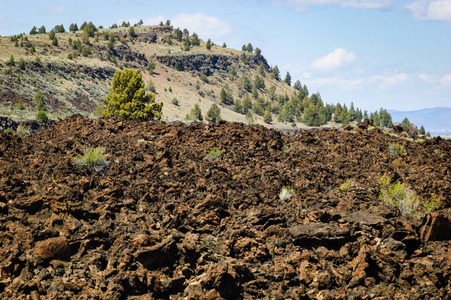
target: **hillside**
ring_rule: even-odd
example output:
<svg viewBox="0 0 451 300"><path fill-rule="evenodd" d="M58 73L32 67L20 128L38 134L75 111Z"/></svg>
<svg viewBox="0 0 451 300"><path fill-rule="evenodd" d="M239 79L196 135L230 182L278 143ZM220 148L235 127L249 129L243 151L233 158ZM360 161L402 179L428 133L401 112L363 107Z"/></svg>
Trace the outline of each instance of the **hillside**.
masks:
<svg viewBox="0 0 451 300"><path fill-rule="evenodd" d="M253 81L258 72L258 66L263 65L262 75L265 86L257 91L263 101L271 101L275 105L277 97L287 95L291 97L296 90L285 83L272 77L268 63L262 55L225 48L215 45L208 50L204 41L197 46L192 46L188 52L184 50L183 40L178 42L173 28L166 26L137 26L102 29L98 29L92 37L86 37L84 31L56 33L57 45L54 45L48 34L23 35L0 38L0 116L8 116L14 119L35 119L36 113L34 98L38 90L42 91L47 107L47 114L52 119L61 118L76 113L93 116L97 106L109 92L112 78L116 70L131 68L141 70L145 84L151 80L156 88L156 98L163 103L163 121L183 120L197 102L204 115L213 102L219 103L221 89L226 86L233 99L242 99L244 94L251 95L250 91L244 91L240 86L241 80L246 77ZM232 111L232 105L223 104L222 109L222 116L225 120L246 122L245 115ZM255 122L262 123L262 115L254 114ZM273 100L268 99L268 90L273 87ZM178 100L178 105L173 105L174 98ZM11 54L14 58L14 63L10 64ZM275 122L278 116L272 115ZM153 70L149 71L149 64Z"/></svg>
<svg viewBox="0 0 451 300"><path fill-rule="evenodd" d="M423 125L431 134L435 136L439 135L444 136L451 136L451 108L442 107L433 108L425 109L414 111L397 111L391 110L389 111L392 116L394 122L399 122L400 124L406 116L409 120L409 121L419 126Z"/></svg>
<svg viewBox="0 0 451 300"><path fill-rule="evenodd" d="M58 121L48 129L23 137L0 132L0 299L84 299L88 296L97 299L437 299L450 299L451 283L451 141L435 138L423 141L408 141L367 127L301 131L292 136L262 127L226 122L190 125L155 121L141 123L121 120L74 116ZM78 164L74 159L87 146L104 147L109 165L102 173ZM381 180L384 174L400 189L407 183L406 194L419 196L418 203L399 202L399 208L378 199L385 187ZM441 199L435 212L424 214L433 192ZM413 207L413 215L401 215Z"/></svg>

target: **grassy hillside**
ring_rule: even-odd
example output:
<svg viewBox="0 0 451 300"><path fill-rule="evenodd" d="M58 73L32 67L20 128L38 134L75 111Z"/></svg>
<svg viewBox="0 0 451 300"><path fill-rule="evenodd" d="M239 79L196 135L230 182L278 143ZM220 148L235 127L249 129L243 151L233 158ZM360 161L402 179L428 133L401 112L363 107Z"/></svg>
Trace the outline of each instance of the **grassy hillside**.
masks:
<svg viewBox="0 0 451 300"><path fill-rule="evenodd" d="M264 57L258 54L245 52L214 45L208 51L204 41L200 41L200 46L192 46L188 52L184 50L183 42L177 41L171 28L166 26L135 26L103 29L99 29L92 37L86 38L84 31L56 33L57 45L49 38L49 34L24 35L0 38L0 115L18 119L34 119L36 115L36 105L33 99L39 89L43 92L47 108L47 113L52 120L76 113L93 116L97 106L109 92L112 78L116 70L127 68L139 69L142 73L145 83L152 81L156 89L156 99L164 103L163 110L163 121L183 120L197 102L204 115L213 102L220 103L220 90L228 84L232 96L235 100L243 97L245 93L239 88L241 79L246 75L252 82L257 73L259 65L263 64L265 72L264 82L266 88L258 90L260 97L268 102L267 92L270 87L274 85L276 95L292 95L296 90L283 81L275 79L269 75L270 68ZM245 115L232 111L232 105L222 105L222 116L225 120L246 122ZM254 115L255 123L263 123L262 116ZM149 63L154 65L153 73L148 70ZM113 46L108 45L112 35L114 41ZM174 98L178 100L178 105L173 104ZM130 34L130 28L134 30L134 34ZM273 121L278 118L274 114ZM10 56L14 58L13 64Z"/></svg>

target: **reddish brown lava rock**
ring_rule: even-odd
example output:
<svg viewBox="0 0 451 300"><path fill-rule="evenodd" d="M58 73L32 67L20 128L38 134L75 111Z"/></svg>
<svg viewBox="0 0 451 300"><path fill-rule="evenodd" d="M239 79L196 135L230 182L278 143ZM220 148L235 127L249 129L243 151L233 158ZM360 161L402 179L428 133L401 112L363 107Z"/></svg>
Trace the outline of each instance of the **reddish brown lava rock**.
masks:
<svg viewBox="0 0 451 300"><path fill-rule="evenodd" d="M0 299L253 299L449 299L451 294L451 247L450 222L451 192L451 141L435 138L421 142L397 138L376 130L367 131L369 120L357 128L312 130L293 132L289 135L262 127L233 123L201 124L166 123L155 121L139 123L110 119L93 120L77 115L56 122L48 128L23 138L0 132ZM377 180L385 173L394 182L407 183L420 198L419 213L433 192L442 200L435 213L422 216L403 216L396 207L387 205L378 199L381 187ZM73 158L87 146L104 147L111 165L101 173L76 165ZM406 156L394 157L389 154L390 143L399 143L406 151ZM223 151L217 159L204 159L213 147ZM278 197L283 187L290 187L295 191L290 197ZM340 187L349 180L350 187Z"/></svg>

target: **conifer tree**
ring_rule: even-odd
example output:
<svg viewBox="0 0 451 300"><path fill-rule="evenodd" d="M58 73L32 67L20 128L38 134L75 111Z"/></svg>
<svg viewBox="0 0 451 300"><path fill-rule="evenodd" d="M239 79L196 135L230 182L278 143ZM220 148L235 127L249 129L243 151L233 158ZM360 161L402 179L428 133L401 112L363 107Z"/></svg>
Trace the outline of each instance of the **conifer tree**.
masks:
<svg viewBox="0 0 451 300"><path fill-rule="evenodd" d="M37 34L38 31L37 30L36 26L32 26L34 27L31 29L29 34L32 35Z"/></svg>
<svg viewBox="0 0 451 300"><path fill-rule="evenodd" d="M300 91L302 88L301 82L298 80L297 80L294 85L293 87L297 90Z"/></svg>
<svg viewBox="0 0 451 300"><path fill-rule="evenodd" d="M264 114L263 119L264 122L270 124L273 120L272 121L272 116L271 111L267 108Z"/></svg>
<svg viewBox="0 0 451 300"><path fill-rule="evenodd" d="M423 125L422 124L418 132L419 134L424 135L426 134L425 129Z"/></svg>
<svg viewBox="0 0 451 300"><path fill-rule="evenodd" d="M141 73L130 69L125 69L122 72L118 70L113 77L112 86L110 90L110 95L105 98L104 101L106 108L103 114L106 117L117 116L123 119L134 119L142 121L161 118L162 103L155 103L155 94L151 93L146 95L145 92L144 84Z"/></svg>
<svg viewBox="0 0 451 300"><path fill-rule="evenodd" d="M412 128L413 127L411 123L410 122L407 117L405 117L402 122L401 125L402 126L404 130L408 130Z"/></svg>
<svg viewBox="0 0 451 300"><path fill-rule="evenodd" d="M291 86L291 76L289 72L287 71L284 81L287 85Z"/></svg>
<svg viewBox="0 0 451 300"><path fill-rule="evenodd" d="M34 100L36 104L36 110L39 111L45 111L46 109L43 95L41 91L42 90L38 90L34 98Z"/></svg>
<svg viewBox="0 0 451 300"><path fill-rule="evenodd" d="M265 67L263 63L264 62L260 62L260 64L258 68L258 73L263 77L265 77L266 73Z"/></svg>
<svg viewBox="0 0 451 300"><path fill-rule="evenodd" d="M219 107L218 107L214 102L208 111L206 117L206 119L208 122L215 123L221 120L221 111Z"/></svg>
<svg viewBox="0 0 451 300"><path fill-rule="evenodd" d="M50 40L53 40L55 37L55 31L52 29L49 33L48 35Z"/></svg>
<svg viewBox="0 0 451 300"><path fill-rule="evenodd" d="M277 80L281 79L280 78L278 66L276 65L272 70L272 77Z"/></svg>
<svg viewBox="0 0 451 300"><path fill-rule="evenodd" d="M198 46L200 45L200 41L197 34L194 32L193 31L191 42L193 46Z"/></svg>
<svg viewBox="0 0 451 300"><path fill-rule="evenodd" d="M250 43L249 42L246 48L246 51L250 53L253 53L254 50L252 44Z"/></svg>
<svg viewBox="0 0 451 300"><path fill-rule="evenodd" d="M196 103L192 109L191 108L190 114L190 118L194 121L199 120L197 121L202 121L203 119L201 111L199 104Z"/></svg>
<svg viewBox="0 0 451 300"><path fill-rule="evenodd" d="M254 86L258 89L263 89L265 88L265 84L263 79L258 75L256 75L254 81Z"/></svg>
<svg viewBox="0 0 451 300"><path fill-rule="evenodd" d="M69 31L74 32L78 31L78 27L76 23L74 24L75 23L71 23L71 25L69 27Z"/></svg>

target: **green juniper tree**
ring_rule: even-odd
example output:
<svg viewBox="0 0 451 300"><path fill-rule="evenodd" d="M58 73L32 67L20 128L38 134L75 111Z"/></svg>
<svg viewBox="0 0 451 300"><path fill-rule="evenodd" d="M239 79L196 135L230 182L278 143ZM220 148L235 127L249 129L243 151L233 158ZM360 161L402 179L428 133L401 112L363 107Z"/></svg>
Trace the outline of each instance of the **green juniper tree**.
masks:
<svg viewBox="0 0 451 300"><path fill-rule="evenodd" d="M208 111L206 117L206 119L208 122L215 123L221 120L221 111L219 107L218 107L214 102Z"/></svg>
<svg viewBox="0 0 451 300"><path fill-rule="evenodd" d="M44 97L41 91L42 90L38 90L34 98L34 100L36 104L36 110L39 111L45 111L46 109L45 103L44 101Z"/></svg>
<svg viewBox="0 0 451 300"><path fill-rule="evenodd" d="M134 119L142 121L161 118L162 106L164 104L155 102L155 94L151 93L146 95L144 84L141 73L135 70L125 69L122 72L118 70L113 77L112 86L110 90L110 95L105 98L104 101L106 108L102 114L106 117L117 116L123 119Z"/></svg>
<svg viewBox="0 0 451 300"><path fill-rule="evenodd" d="M291 76L289 72L287 71L284 81L287 85L291 86Z"/></svg>

